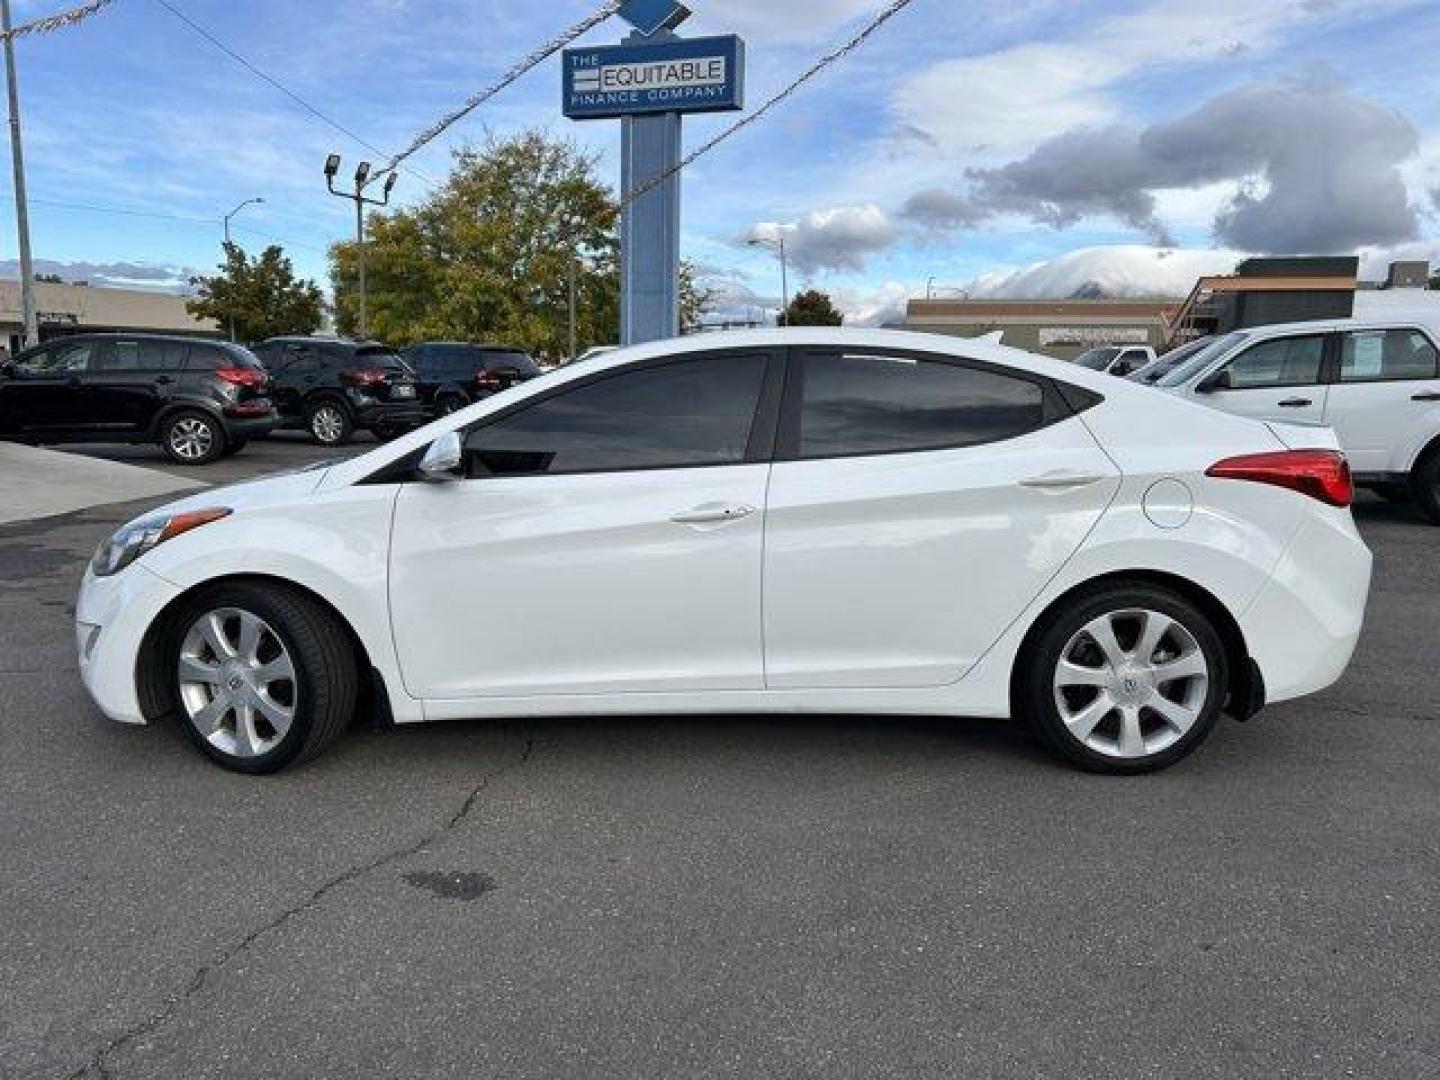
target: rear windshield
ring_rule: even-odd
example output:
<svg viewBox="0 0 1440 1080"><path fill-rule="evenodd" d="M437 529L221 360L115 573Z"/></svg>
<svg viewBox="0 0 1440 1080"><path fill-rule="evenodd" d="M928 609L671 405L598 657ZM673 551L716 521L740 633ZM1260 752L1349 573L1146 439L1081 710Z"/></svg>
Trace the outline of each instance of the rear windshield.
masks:
<svg viewBox="0 0 1440 1080"><path fill-rule="evenodd" d="M357 366L376 369L395 374L411 374L411 369L402 356L395 350L382 346L370 346L357 349L354 354Z"/></svg>
<svg viewBox="0 0 1440 1080"><path fill-rule="evenodd" d="M492 351L486 350L484 363L486 371L509 370L522 375L539 375L539 369L531 356L523 352L515 351Z"/></svg>
<svg viewBox="0 0 1440 1080"><path fill-rule="evenodd" d="M1245 339L1246 335L1238 332L1234 332L1214 339L1207 345L1183 361L1180 365L1158 380L1156 385L1165 388L1181 386L1208 367L1217 358Z"/></svg>
<svg viewBox="0 0 1440 1080"><path fill-rule="evenodd" d="M1102 347L1089 350L1077 356L1074 363L1092 370L1103 371L1107 369L1112 361L1118 356L1121 350L1115 347Z"/></svg>

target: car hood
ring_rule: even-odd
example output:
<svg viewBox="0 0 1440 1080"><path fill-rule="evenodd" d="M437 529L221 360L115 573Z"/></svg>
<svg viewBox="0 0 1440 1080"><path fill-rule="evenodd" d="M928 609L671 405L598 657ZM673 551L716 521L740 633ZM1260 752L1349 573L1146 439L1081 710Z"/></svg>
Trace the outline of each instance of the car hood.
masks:
<svg viewBox="0 0 1440 1080"><path fill-rule="evenodd" d="M328 473L332 463L325 462L298 470L274 474L232 484L209 488L161 508L159 512L175 512L222 507L237 511L275 506L301 499L313 493Z"/></svg>

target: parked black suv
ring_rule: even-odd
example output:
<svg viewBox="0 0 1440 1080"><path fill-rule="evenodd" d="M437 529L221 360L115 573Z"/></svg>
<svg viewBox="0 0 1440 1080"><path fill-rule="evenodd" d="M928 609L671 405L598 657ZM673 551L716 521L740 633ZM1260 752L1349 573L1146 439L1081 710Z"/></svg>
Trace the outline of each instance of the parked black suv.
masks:
<svg viewBox="0 0 1440 1080"><path fill-rule="evenodd" d="M272 394L285 426L306 428L319 444L334 446L348 442L357 428L369 429L381 438L389 438L423 424L428 418L418 393L414 374L396 351L379 343L310 337L272 338L252 348L270 374Z"/></svg>
<svg viewBox="0 0 1440 1080"><path fill-rule="evenodd" d="M533 358L522 350L498 346L443 342L416 344L404 350L402 355L418 375L421 396L432 416L446 415L499 391L537 376L540 372Z"/></svg>
<svg viewBox="0 0 1440 1080"><path fill-rule="evenodd" d="M35 443L82 442L157 442L176 463L199 466L240 450L249 438L267 433L279 423L267 393L267 376L253 354L243 347L223 342L154 335L96 334L67 337L30 348L0 367L0 438Z"/></svg>

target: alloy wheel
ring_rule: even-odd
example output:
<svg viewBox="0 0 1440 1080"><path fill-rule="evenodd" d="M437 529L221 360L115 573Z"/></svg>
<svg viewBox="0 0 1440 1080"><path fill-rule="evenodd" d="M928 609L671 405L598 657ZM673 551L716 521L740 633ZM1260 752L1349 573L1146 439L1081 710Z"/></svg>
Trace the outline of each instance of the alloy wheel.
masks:
<svg viewBox="0 0 1440 1080"><path fill-rule="evenodd" d="M177 667L180 700L195 731L220 752L240 758L257 758L276 748L291 729L299 697L295 665L285 645L269 624L252 613L236 608L220 608L201 615L191 626L182 641Z"/></svg>
<svg viewBox="0 0 1440 1080"><path fill-rule="evenodd" d="M1128 609L1106 613L1089 622L1071 637L1061 654L1053 679L1055 703L1063 724L1073 738L1092 751L1112 758L1137 759L1160 753L1182 739L1202 717L1212 675L1205 653L1192 633L1175 618L1152 610Z"/></svg>
<svg viewBox="0 0 1440 1080"><path fill-rule="evenodd" d="M169 447L177 457L187 461L195 461L202 460L211 453L215 442L215 433L211 425L202 419L191 417L183 417L170 426L168 437Z"/></svg>
<svg viewBox="0 0 1440 1080"><path fill-rule="evenodd" d="M344 417L335 406L325 405L315 410L311 418L311 431L321 443L331 444L339 441L344 431Z"/></svg>

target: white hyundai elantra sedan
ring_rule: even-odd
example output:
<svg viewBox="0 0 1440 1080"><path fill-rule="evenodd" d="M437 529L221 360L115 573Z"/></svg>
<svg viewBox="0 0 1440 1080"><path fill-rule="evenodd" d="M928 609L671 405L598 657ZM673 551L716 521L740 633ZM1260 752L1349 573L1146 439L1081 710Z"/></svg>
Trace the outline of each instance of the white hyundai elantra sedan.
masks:
<svg viewBox="0 0 1440 1080"><path fill-rule="evenodd" d="M204 492L124 526L98 550L78 596L77 629L82 678L104 713L127 724L175 717L199 749L225 768L264 774L309 758L347 728L363 699L399 724L470 717L701 713L870 713L1023 718L1061 756L1088 770L1131 773L1171 765L1202 743L1223 711L1238 717L1330 686L1347 666L1362 626L1372 561L1350 517L1350 474L1331 432L1231 417L1145 387L987 342L889 332L800 329L697 337L625 350L530 381L345 463Z"/></svg>

